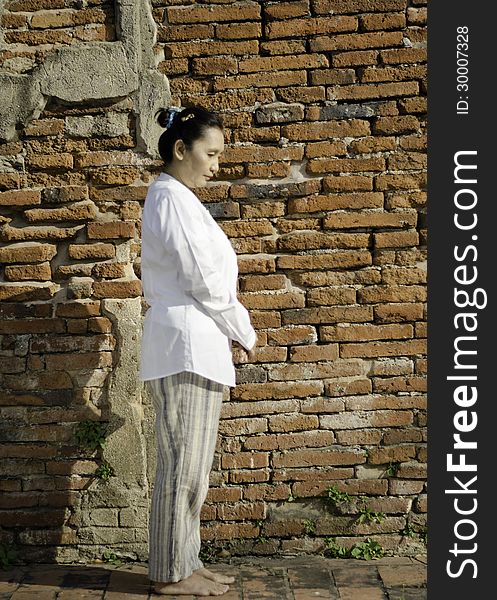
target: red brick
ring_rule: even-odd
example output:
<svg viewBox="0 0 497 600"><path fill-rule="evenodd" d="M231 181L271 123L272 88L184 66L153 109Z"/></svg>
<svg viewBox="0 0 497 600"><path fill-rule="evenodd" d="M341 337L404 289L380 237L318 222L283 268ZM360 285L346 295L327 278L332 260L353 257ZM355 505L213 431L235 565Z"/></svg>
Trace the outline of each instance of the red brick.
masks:
<svg viewBox="0 0 497 600"><path fill-rule="evenodd" d="M12 244L0 248L0 262L5 263L19 263L42 262L52 259L57 254L57 246L50 244L44 244L33 242L29 242L25 243Z"/></svg>

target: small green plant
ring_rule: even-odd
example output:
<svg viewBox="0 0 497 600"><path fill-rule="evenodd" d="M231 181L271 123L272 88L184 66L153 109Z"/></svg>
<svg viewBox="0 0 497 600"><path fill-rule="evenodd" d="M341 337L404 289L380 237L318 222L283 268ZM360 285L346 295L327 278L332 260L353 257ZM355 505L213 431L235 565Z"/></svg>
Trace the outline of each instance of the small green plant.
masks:
<svg viewBox="0 0 497 600"><path fill-rule="evenodd" d="M348 558L350 555L350 551L346 548L340 545L336 542L336 538L324 538L325 550L325 554L332 558Z"/></svg>
<svg viewBox="0 0 497 600"><path fill-rule="evenodd" d="M414 537L416 532L412 525L410 523L406 523L405 527L404 528L401 533L403 536L410 537Z"/></svg>
<svg viewBox="0 0 497 600"><path fill-rule="evenodd" d="M105 550L102 555L102 560L107 563L110 564L117 566L121 566L123 561L119 557L119 556L112 552L108 550Z"/></svg>
<svg viewBox="0 0 497 600"><path fill-rule="evenodd" d="M290 492L288 497L286 501L288 502L292 502L296 500L298 496L293 494Z"/></svg>
<svg viewBox="0 0 497 600"><path fill-rule="evenodd" d="M17 551L12 548L7 546L3 544L0 544L0 566L4 569L8 568L14 562L17 557Z"/></svg>
<svg viewBox="0 0 497 600"><path fill-rule="evenodd" d="M106 481L111 477L114 475L114 468L108 463L104 461L94 472L95 476L104 481Z"/></svg>
<svg viewBox="0 0 497 600"><path fill-rule="evenodd" d="M370 510L367 506L362 507L360 510L357 520L358 524L367 523L381 523L385 517L384 513Z"/></svg>
<svg viewBox="0 0 497 600"><path fill-rule="evenodd" d="M305 519L304 522L304 529L306 534L309 535L315 535L316 531L316 522L313 520L309 519Z"/></svg>
<svg viewBox="0 0 497 600"><path fill-rule="evenodd" d="M397 473L398 470L400 466L400 463L396 462L392 463L391 461L383 473L384 476L388 478L390 477L394 477Z"/></svg>
<svg viewBox="0 0 497 600"><path fill-rule="evenodd" d="M213 562L216 553L215 542L214 540L205 540L201 542L201 546L199 554L200 559L205 562Z"/></svg>
<svg viewBox="0 0 497 600"><path fill-rule="evenodd" d="M351 498L348 493L344 492L340 492L339 489L334 486L330 486L326 491L327 493L328 501L335 506L343 502L350 502Z"/></svg>
<svg viewBox="0 0 497 600"><path fill-rule="evenodd" d="M105 425L99 421L87 420L78 424L75 433L75 435L80 445L89 450L93 451L104 448L106 440L105 439Z"/></svg>
<svg viewBox="0 0 497 600"><path fill-rule="evenodd" d="M384 553L383 549L379 543L369 538L362 542L357 542L351 550L350 555L351 557L361 559L368 560L377 559L382 557Z"/></svg>
<svg viewBox="0 0 497 600"><path fill-rule="evenodd" d="M420 534L420 539L425 546L429 545L428 544L428 534L426 531Z"/></svg>
<svg viewBox="0 0 497 600"><path fill-rule="evenodd" d="M262 529L264 524L264 520L261 519L256 521L256 525L260 528L260 532L258 536L255 539L255 543L264 543L268 541L268 537L266 536L262 533Z"/></svg>

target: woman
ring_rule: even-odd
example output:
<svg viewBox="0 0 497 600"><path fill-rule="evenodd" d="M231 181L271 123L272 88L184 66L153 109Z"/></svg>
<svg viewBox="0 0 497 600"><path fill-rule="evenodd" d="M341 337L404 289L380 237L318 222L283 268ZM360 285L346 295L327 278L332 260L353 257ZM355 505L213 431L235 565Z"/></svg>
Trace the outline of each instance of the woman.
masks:
<svg viewBox="0 0 497 600"><path fill-rule="evenodd" d="M150 307L144 321L140 377L149 384L157 418L158 461L150 517L149 575L156 593L167 595L189 594L203 596L224 594L234 579L207 570L199 558L200 542L200 512L207 493L218 429L219 417L225 386L235 387L235 372L231 351L232 341L247 350L252 359L257 337L247 310L237 299L237 258L230 241L191 189L204 186L219 170L219 157L224 149L223 125L218 115L199 107L160 111L158 121L166 130L159 139L159 152L164 163L163 171L150 187L145 202L142 220L142 279L144 295Z"/></svg>

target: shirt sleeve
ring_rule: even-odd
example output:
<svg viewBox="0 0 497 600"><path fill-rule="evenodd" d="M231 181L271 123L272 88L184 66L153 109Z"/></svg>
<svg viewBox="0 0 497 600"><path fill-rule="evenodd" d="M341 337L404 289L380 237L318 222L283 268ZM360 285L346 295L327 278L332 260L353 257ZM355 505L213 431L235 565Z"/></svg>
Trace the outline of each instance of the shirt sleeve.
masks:
<svg viewBox="0 0 497 600"><path fill-rule="evenodd" d="M216 323L222 332L229 338L237 341L249 351L256 343L256 333L251 323L248 310L241 304L217 267L212 251L212 242L209 237L208 232L198 208L187 199L174 199L168 194L157 203L158 219L155 224L166 251L171 255L178 268L178 277L184 289Z"/></svg>

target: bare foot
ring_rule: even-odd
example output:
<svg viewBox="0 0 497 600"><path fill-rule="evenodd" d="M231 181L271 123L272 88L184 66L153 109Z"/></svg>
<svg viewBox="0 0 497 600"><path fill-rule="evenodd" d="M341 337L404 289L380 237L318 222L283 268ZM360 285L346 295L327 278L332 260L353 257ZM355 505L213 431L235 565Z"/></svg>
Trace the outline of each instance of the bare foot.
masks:
<svg viewBox="0 0 497 600"><path fill-rule="evenodd" d="M188 577L180 581L172 583L165 583L155 582L153 588L154 594L167 595L184 595L207 596L218 596L224 594L230 587L206 578L200 575L197 571Z"/></svg>
<svg viewBox="0 0 497 600"><path fill-rule="evenodd" d="M235 578L231 576L227 576L213 572L204 567L195 571L195 572L201 575L205 578L223 584L229 584L234 582Z"/></svg>

